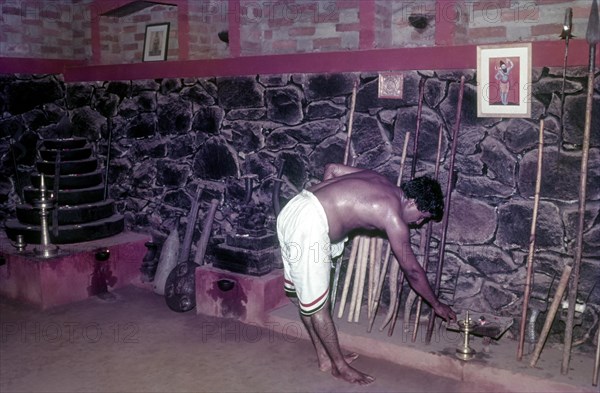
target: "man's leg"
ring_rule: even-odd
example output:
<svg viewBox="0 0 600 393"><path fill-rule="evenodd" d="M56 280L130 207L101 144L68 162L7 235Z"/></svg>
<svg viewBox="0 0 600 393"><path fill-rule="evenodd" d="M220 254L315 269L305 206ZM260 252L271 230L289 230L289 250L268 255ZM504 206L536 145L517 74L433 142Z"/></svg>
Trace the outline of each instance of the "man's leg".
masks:
<svg viewBox="0 0 600 393"><path fill-rule="evenodd" d="M315 347L317 354L320 368L325 369L330 362L332 375L352 383L368 384L374 381L374 378L366 374L359 372L350 366L349 362L357 358L357 354L350 354L345 357L342 353L339 344L337 333L329 309L329 300L324 307L316 313L310 316L301 315L302 320L307 329Z"/></svg>

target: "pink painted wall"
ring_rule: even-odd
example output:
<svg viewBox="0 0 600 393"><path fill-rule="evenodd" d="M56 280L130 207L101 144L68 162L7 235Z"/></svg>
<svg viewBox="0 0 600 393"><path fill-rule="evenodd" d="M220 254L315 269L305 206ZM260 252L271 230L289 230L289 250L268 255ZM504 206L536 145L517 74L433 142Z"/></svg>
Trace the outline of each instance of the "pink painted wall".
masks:
<svg viewBox="0 0 600 393"><path fill-rule="evenodd" d="M48 72L56 71L56 61L63 60L66 80L110 80L115 78L138 79L142 77L203 76L301 72L475 68L474 47L481 44L530 41L534 42L533 65L561 66L565 43L558 38L567 6L573 8L573 46L585 47L585 33L590 6L590 0L536 0L517 2L505 0L473 1L436 0L412 1L368 0L293 0L282 2L259 2L248 0L167 0L128 16L110 17L103 14L129 3L133 0L56 0L51 2L30 0L8 0L0 3L0 72L32 72L31 65L39 69L44 60L51 60ZM142 51L146 24L170 22L168 62L142 63ZM409 24L410 15L423 15L429 19L429 29L417 30ZM570 51L570 66L588 64L586 50L582 52ZM229 32L229 44L219 40L218 32ZM71 69L73 61L90 66ZM552 49L554 53L536 52L536 48Z"/></svg>
<svg viewBox="0 0 600 393"><path fill-rule="evenodd" d="M123 17L100 16L99 23L101 62L107 64L123 64L136 63L142 61L146 26L161 23L169 23L169 32L167 61L174 61L179 60L178 19L178 6L157 5L156 6L142 10L134 14Z"/></svg>

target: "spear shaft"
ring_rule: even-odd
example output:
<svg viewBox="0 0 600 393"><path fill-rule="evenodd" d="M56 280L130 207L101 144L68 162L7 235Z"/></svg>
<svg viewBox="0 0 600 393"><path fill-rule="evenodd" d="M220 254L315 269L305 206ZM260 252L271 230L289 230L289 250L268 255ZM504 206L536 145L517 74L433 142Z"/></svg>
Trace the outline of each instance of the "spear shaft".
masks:
<svg viewBox="0 0 600 393"><path fill-rule="evenodd" d="M594 85L594 78L596 51L596 45L600 40L600 22L598 14L598 6L596 0L593 0L586 36L589 46L589 63L585 120L583 139L579 194L578 225L577 241L568 296L568 308L561 371L562 374L568 374L573 337L574 318L583 247L583 235L585 223L584 219L585 213L586 199L587 174L589 155L593 103Z"/></svg>

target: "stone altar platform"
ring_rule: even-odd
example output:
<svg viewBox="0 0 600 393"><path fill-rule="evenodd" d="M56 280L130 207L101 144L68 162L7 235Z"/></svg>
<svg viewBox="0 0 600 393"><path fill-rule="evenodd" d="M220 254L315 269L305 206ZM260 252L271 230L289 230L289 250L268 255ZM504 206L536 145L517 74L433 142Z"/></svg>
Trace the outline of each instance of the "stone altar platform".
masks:
<svg viewBox="0 0 600 393"><path fill-rule="evenodd" d="M128 285L139 279L142 260L147 251L145 243L151 240L151 236L130 232L124 232L114 236L88 242L60 245L58 256L48 258L40 258L33 250L40 245L29 245L22 251L18 252L4 233L0 234L0 295L34 305L44 309L77 301Z"/></svg>

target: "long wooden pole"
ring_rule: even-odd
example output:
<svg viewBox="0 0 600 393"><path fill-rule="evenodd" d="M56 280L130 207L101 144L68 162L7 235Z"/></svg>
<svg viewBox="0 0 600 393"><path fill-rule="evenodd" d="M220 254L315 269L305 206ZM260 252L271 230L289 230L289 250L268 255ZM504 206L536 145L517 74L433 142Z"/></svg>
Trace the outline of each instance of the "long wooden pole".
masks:
<svg viewBox="0 0 600 393"><path fill-rule="evenodd" d="M525 337L525 333L527 322L527 315L532 283L533 267L533 262L535 251L536 236L537 218L538 214L542 172L544 132L544 120L541 118L540 123L538 149L538 153L537 172L535 188L533 212L529 242L529 250L527 262L527 269L524 294L523 297L523 305L520 324L518 348L517 349L517 360L522 361L524 345Z"/></svg>
<svg viewBox="0 0 600 393"><path fill-rule="evenodd" d="M375 277L376 253L376 243L377 239L374 238L370 243L369 258L369 264L368 285L367 308L367 317L370 318L372 311L372 306L375 283L374 282Z"/></svg>
<svg viewBox="0 0 600 393"><path fill-rule="evenodd" d="M358 239L355 239L352 244L351 251L346 272L342 293L342 296L340 300L340 305L338 309L338 318L342 318L344 311L348 293L352 275L358 251L358 246L359 242Z"/></svg>
<svg viewBox="0 0 600 393"><path fill-rule="evenodd" d="M359 322L361 311L361 307L363 296L366 279L366 276L369 259L369 254L370 244L372 239L366 236L362 237L363 247L361 257L361 267L359 283L357 290L356 303L354 317L354 322Z"/></svg>
<svg viewBox="0 0 600 393"><path fill-rule="evenodd" d="M598 332L597 337L597 345L595 359L593 375L593 383L592 381L593 386L597 386L598 384L598 380L600 368L600 328L598 328L597 331Z"/></svg>
<svg viewBox="0 0 600 393"><path fill-rule="evenodd" d="M204 189L199 184L196 189L196 193L191 208L190 212L187 218L186 230L184 238L179 256L179 263L184 263L188 262L194 230L195 229L199 210L200 198Z"/></svg>
<svg viewBox="0 0 600 393"><path fill-rule="evenodd" d="M432 232L432 227L433 223L429 221L426 226L425 239L425 246L423 252L423 261L422 266L426 274L427 272L429 259L430 247L430 240ZM439 174L439 170L441 158L443 134L443 125L440 125L439 129L438 138L438 144L436 156L436 160L434 172L434 179L438 181ZM415 323L413 329L412 342L415 342L417 336L423 300L420 296L417 302L417 306L415 314Z"/></svg>
<svg viewBox="0 0 600 393"><path fill-rule="evenodd" d="M367 331L370 333L374 322L380 301L383 285L388 268L391 258L391 247L388 241L385 254L383 258L383 265L381 268L375 292L373 307L373 312L370 319ZM406 132L405 136L401 158L400 168L399 175L397 179L396 185L400 185L402 180L403 170L406 158L407 153L408 143L410 139L410 132Z"/></svg>
<svg viewBox="0 0 600 393"><path fill-rule="evenodd" d="M561 38L565 39L565 49L563 65L563 71L561 93L561 121L559 126L558 145L559 154L562 148L563 136L564 124L563 120L564 114L565 92L566 76L568 60L568 53L569 41L572 36L571 32L572 26L572 8L568 7L566 10L565 17L563 25L563 30L560 36Z"/></svg>
<svg viewBox="0 0 600 393"><path fill-rule="evenodd" d="M382 263L383 238L379 237L374 241L376 242L375 247L375 268L373 276L373 291L370 306L371 314L369 314L369 320L371 319L372 315L376 312L374 307L375 303L375 297L377 293L377 287L383 262Z"/></svg>
<svg viewBox="0 0 600 393"><path fill-rule="evenodd" d="M411 165L410 179L414 178L416 171L416 166L418 154L419 138L420 134L422 111L422 107L424 96L424 87L425 79L421 78L419 84L419 94L416 125L415 136L413 143L413 153ZM400 304L400 300L404 278L404 274L398 277L398 284L400 288L397 293L398 295L396 300L391 322L388 332L388 336L392 336L394 331L398 313L399 313ZM416 297L412 290L410 291L406 304L411 304ZM409 321L405 321L406 324Z"/></svg>
<svg viewBox="0 0 600 393"><path fill-rule="evenodd" d="M209 239L211 234L212 226L216 212L219 202L217 199L213 199L209 208L202 230L201 236L197 244L196 253L194 259L194 263L200 266L204 264L204 258L207 248Z"/></svg>
<svg viewBox="0 0 600 393"><path fill-rule="evenodd" d="M350 144L352 134L353 126L353 120L355 108L356 101L357 87L357 83L355 83L353 89L352 93L350 109L348 121L348 134L346 142L344 157L343 161L344 165L348 165L351 148L351 142Z"/></svg>
<svg viewBox="0 0 600 393"><path fill-rule="evenodd" d="M390 270L390 274L388 275L390 291L390 305L386 316L380 328L381 331L390 322L394 315L395 309L397 305L399 290L400 292L399 284L403 279L403 275L399 275L400 270L398 262L395 263ZM399 173L396 184L398 187L402 181L406 158L406 149L410 134L408 131L405 136L404 146L403 149L400 166ZM383 283L380 279L380 286L383 287ZM381 273L385 276L385 271Z"/></svg>
<svg viewBox="0 0 600 393"><path fill-rule="evenodd" d="M598 6L596 0L593 0L586 36L589 46L589 55L588 86L583 141L581 166L580 175L578 223L577 244L575 250L572 277L569 288L568 299L568 307L561 373L566 375L568 372L573 337L574 319L583 247L583 236L585 221L586 191L591 129L594 88L594 79L596 52L596 45L600 40L600 22L598 12Z"/></svg>
<svg viewBox="0 0 600 393"><path fill-rule="evenodd" d="M353 241L359 242L356 263L356 270L354 280L353 289L347 322L352 322L354 319L354 315L356 311L356 305L358 298L359 288L361 284L361 279L363 278L364 252L365 242L369 239L364 236L359 236Z"/></svg>
<svg viewBox="0 0 600 393"><path fill-rule="evenodd" d="M439 247L438 265L437 265L434 292L438 297L441 282L441 278L444 259L444 251L446 240L447 229L449 220L451 196L453 188L454 166L455 158L458 142L458 133L460 128L460 124L464 91L465 76L461 77L459 92L457 107L456 121L453 133L453 138L449 164L447 190L444 211L444 216L442 222L442 230L441 239ZM425 342L429 345L433 332L434 324L436 316L434 310L431 308L427 329Z"/></svg>
<svg viewBox="0 0 600 393"><path fill-rule="evenodd" d="M547 315L544 325L530 361L530 366L534 368L539 358L548 335L557 311L562 299L567 286L572 269L568 264L564 269L562 274L555 294Z"/></svg>
<svg viewBox="0 0 600 393"><path fill-rule="evenodd" d="M422 109L422 105L424 97L424 87L425 79L421 77L419 84L419 94L416 125L415 134L413 145L413 153L411 165L411 169L410 178L414 178L416 171L416 167L418 151L419 140L421 124Z"/></svg>
<svg viewBox="0 0 600 393"><path fill-rule="evenodd" d="M375 291L375 296L373 300L374 302L372 306L373 311L369 320L367 331L369 334L372 330L373 324L376 317L377 312L381 296L383 284L385 277L389 264L391 257L391 246L388 241L385 253L382 260L383 262L378 279Z"/></svg>
<svg viewBox="0 0 600 393"><path fill-rule="evenodd" d="M351 140L353 125L353 120L355 108L357 89L357 83L355 83L353 88L348 121L348 133L345 146L343 162L344 165L348 165L351 148ZM339 281L339 277L341 273L341 266L343 258L343 254L339 256L335 262L333 286L331 296L331 311L334 313L337 296L337 288ZM345 301L347 294L348 288L345 284L342 294L342 297ZM348 272L352 272L351 268ZM342 304L342 312L344 306Z"/></svg>

